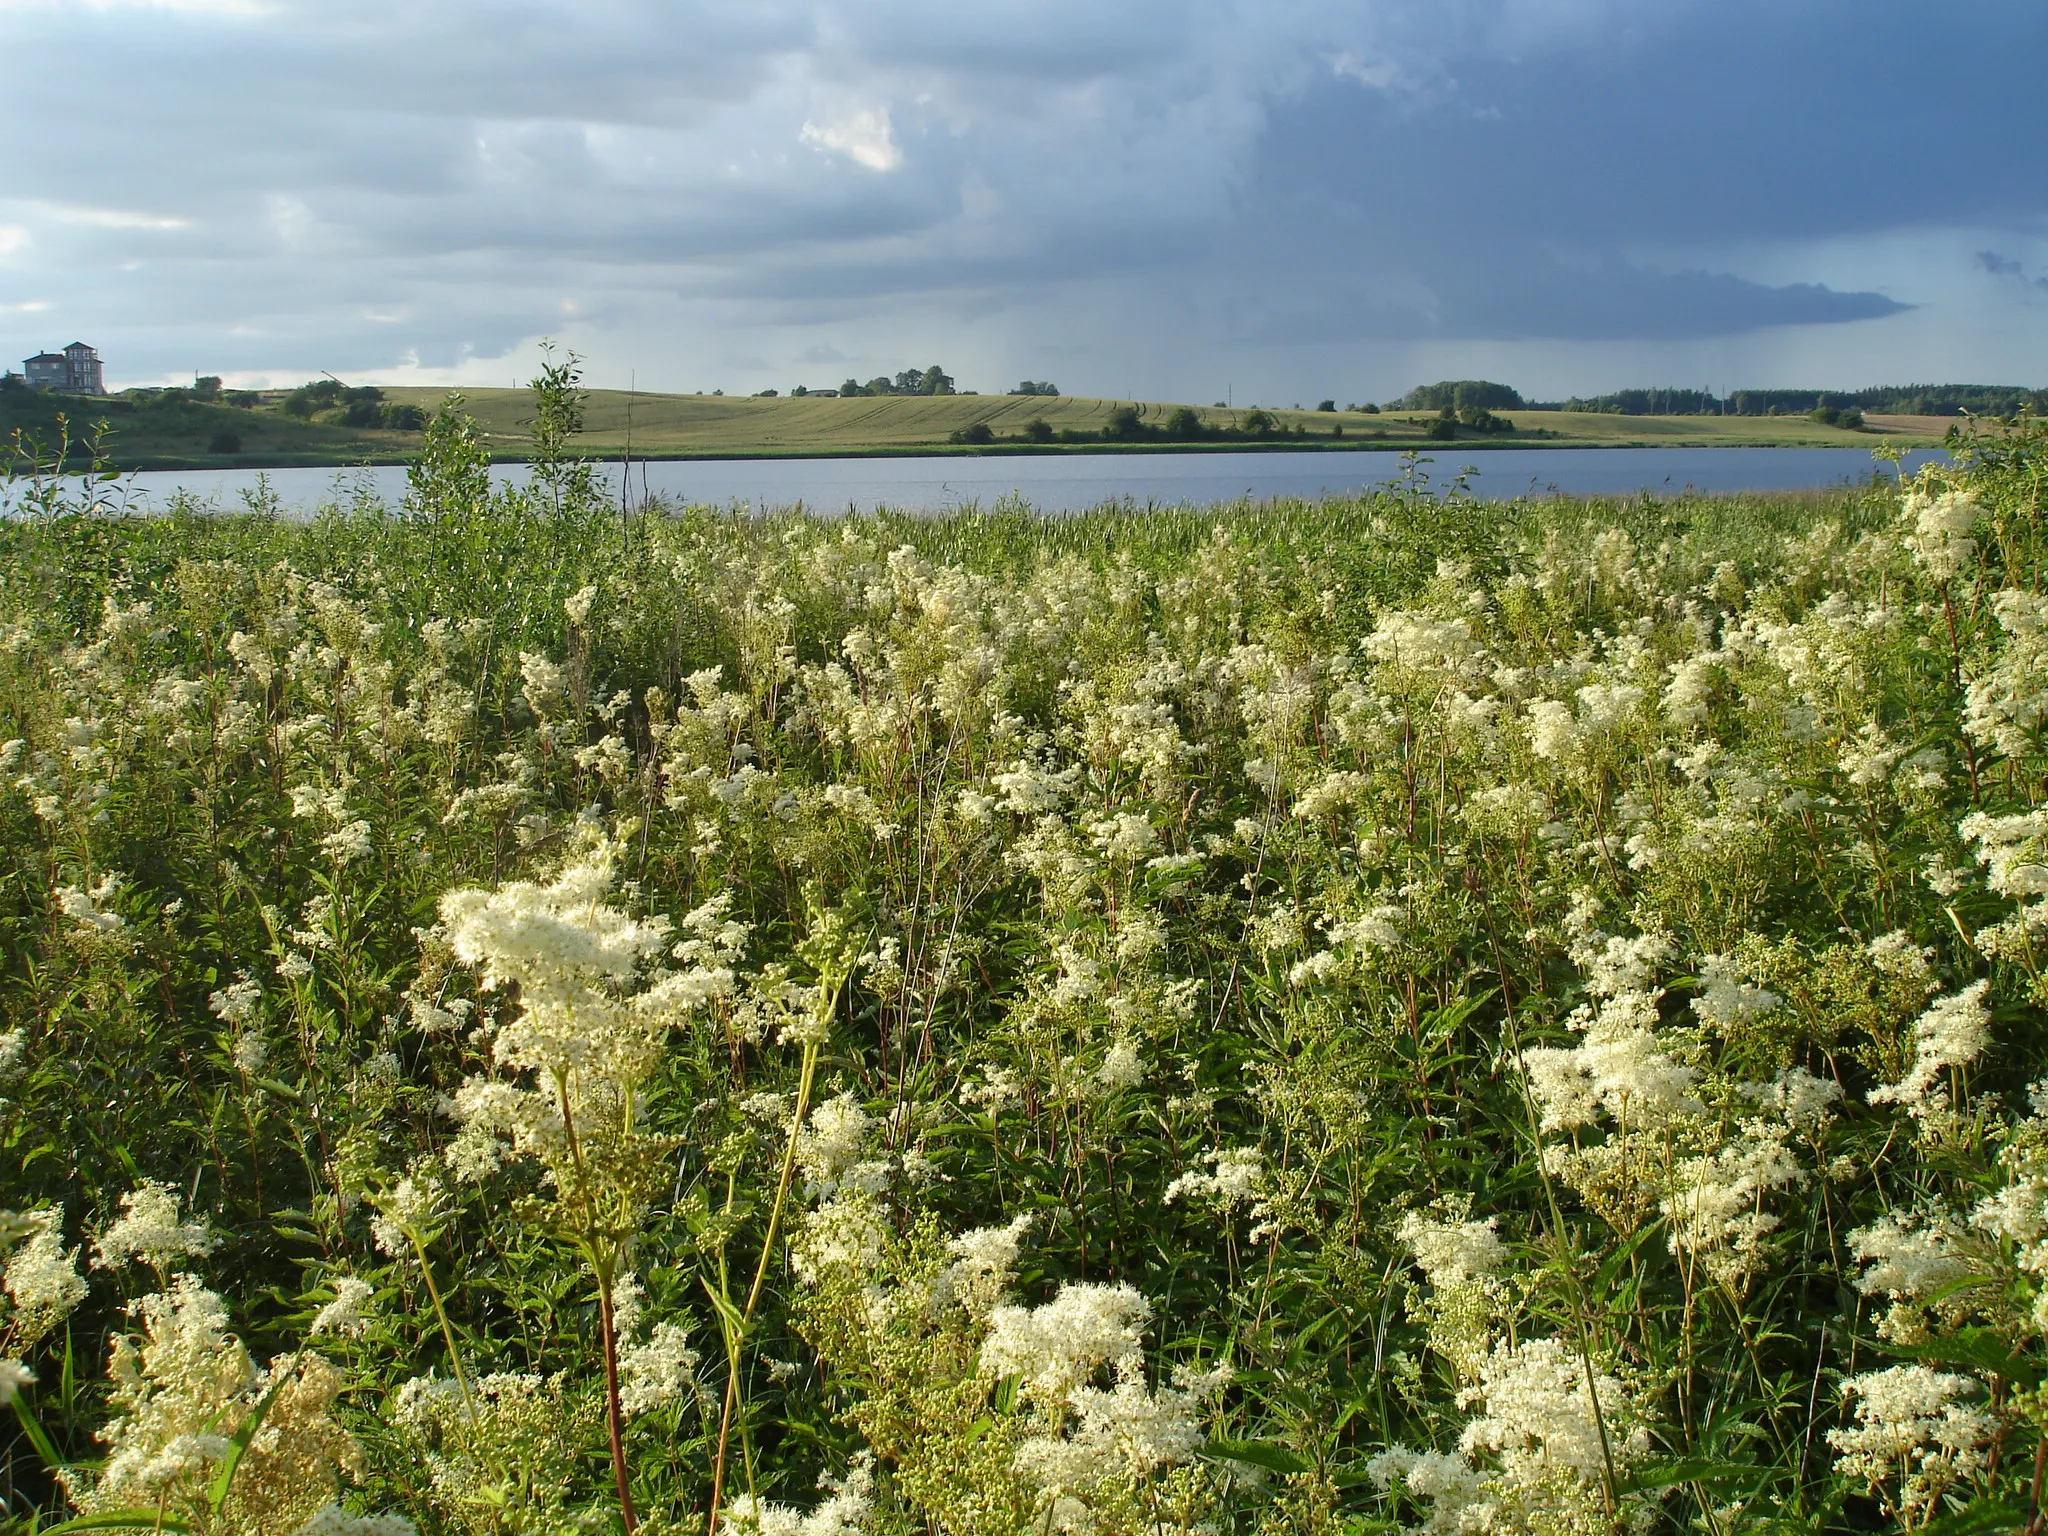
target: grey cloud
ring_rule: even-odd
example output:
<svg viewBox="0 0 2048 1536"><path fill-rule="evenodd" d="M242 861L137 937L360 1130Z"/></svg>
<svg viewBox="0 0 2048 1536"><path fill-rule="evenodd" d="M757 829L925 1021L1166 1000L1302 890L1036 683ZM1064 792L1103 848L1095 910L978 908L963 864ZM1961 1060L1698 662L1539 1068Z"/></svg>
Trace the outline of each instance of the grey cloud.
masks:
<svg viewBox="0 0 2048 1536"><path fill-rule="evenodd" d="M1942 18L1944 48L1901 62L1872 40L1931 26L1906 0L1628 4L1618 0L1142 0L1004 0L851 5L839 0L527 0L495 5L290 4L269 20L215 20L144 8L0 7L0 47L18 62L13 109L51 113L88 63L100 95L94 115L13 168L0 223L24 227L31 243L0 259L0 300L27 288L147 370L218 356L221 366L377 366L491 355L565 324L631 334L658 323L731 360L770 352L751 332L921 316L981 330L1020 361L1057 345L1144 352L1143 325L1168 325L1184 344L1266 349L1272 363L1335 338L1634 338L1656 343L1885 318L1923 299L1630 262L1626 247L1858 234L1898 220L1902 183L1915 216L2023 224L2047 213L2010 89L2027 38L2048 32L2020 0ZM879 172L799 133L886 110L899 164ZM77 202L188 219L166 230L62 222L47 205ZM1959 132L2019 146L1995 176L1945 148ZM1967 60L1982 83L1973 93L1947 87ZM1084 321L1062 302L1081 293L1102 305Z"/></svg>

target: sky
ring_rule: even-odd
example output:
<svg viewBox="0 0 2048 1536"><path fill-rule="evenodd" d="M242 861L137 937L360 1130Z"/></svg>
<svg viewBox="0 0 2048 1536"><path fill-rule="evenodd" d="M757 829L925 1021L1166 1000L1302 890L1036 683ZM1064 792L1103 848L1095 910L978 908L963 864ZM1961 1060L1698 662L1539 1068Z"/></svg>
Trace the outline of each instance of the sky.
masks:
<svg viewBox="0 0 2048 1536"><path fill-rule="evenodd" d="M1636 386L1845 388L1904 382L2048 383L2048 6L2033 0L560 0L0 0L10 167L0 182L0 359L87 340L117 387L217 374L244 388L333 374L352 383L507 385L531 376L543 337L582 355L590 384L672 391L817 388L939 362L968 390L1049 379L1067 394L1272 404L1386 400L1427 379L1487 376L1544 399Z"/></svg>

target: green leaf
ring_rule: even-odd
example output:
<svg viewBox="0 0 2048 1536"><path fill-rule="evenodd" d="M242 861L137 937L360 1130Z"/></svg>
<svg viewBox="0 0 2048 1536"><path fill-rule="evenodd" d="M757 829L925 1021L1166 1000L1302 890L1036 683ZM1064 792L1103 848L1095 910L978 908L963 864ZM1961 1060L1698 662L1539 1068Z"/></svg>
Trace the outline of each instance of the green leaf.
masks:
<svg viewBox="0 0 2048 1536"><path fill-rule="evenodd" d="M1205 1449L1210 1456L1235 1461L1282 1474L1300 1474L1310 1470L1309 1464L1293 1453L1281 1447L1264 1442L1211 1439Z"/></svg>
<svg viewBox="0 0 2048 1536"><path fill-rule="evenodd" d="M231 1438L229 1450L208 1489L207 1498L210 1511L218 1516L229 1494L235 1474L263 1420L290 1376L289 1372L281 1374L251 1411L244 1418Z"/></svg>
<svg viewBox="0 0 2048 1536"><path fill-rule="evenodd" d="M1888 1353L1933 1364L1959 1365L1995 1375L2029 1388L2040 1385L2042 1377L2041 1366L2015 1355L2002 1337L1991 1328L1975 1327L1961 1330L1955 1334L1911 1345L1881 1344L1876 1347Z"/></svg>
<svg viewBox="0 0 2048 1536"><path fill-rule="evenodd" d="M2026 1512L2012 1504L1978 1502L1961 1511L1942 1516L1917 1529L1921 1536L1989 1536L1993 1533L2018 1531L2026 1524Z"/></svg>
<svg viewBox="0 0 2048 1536"><path fill-rule="evenodd" d="M1622 1491L1650 1491L1687 1484L1721 1486L1747 1478L1765 1482L1773 1480L1776 1474L1772 1468L1709 1458L1690 1458L1647 1465L1618 1484Z"/></svg>
<svg viewBox="0 0 2048 1536"><path fill-rule="evenodd" d="M131 1509L105 1512L78 1517L45 1529L41 1536L63 1536L63 1533L108 1530L139 1530L187 1533L191 1527L184 1520L149 1509Z"/></svg>
<svg viewBox="0 0 2048 1536"><path fill-rule="evenodd" d="M22 1396L18 1392L13 1399L13 1408L26 1436L47 1469L54 1471L66 1465L50 1438Z"/></svg>

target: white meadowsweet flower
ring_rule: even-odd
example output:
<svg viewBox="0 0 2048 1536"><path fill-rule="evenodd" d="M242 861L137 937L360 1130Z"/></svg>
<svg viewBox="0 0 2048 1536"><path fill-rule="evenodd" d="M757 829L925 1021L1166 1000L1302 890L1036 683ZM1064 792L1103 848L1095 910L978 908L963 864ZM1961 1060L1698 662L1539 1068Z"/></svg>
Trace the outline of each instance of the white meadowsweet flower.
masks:
<svg viewBox="0 0 2048 1536"><path fill-rule="evenodd" d="M1105 1092L1134 1088L1143 1084L1146 1076L1146 1062L1136 1042L1126 1037L1112 1042L1094 1076L1095 1083Z"/></svg>
<svg viewBox="0 0 2048 1536"><path fill-rule="evenodd" d="M70 885L60 887L55 893L60 910L83 932L108 937L122 936L128 926L126 919L108 906L127 883L124 877L109 872L89 891Z"/></svg>
<svg viewBox="0 0 2048 1536"><path fill-rule="evenodd" d="M797 1166L815 1186L826 1188L843 1172L859 1160L876 1120L862 1109L858 1099L850 1090L812 1108L807 1125L797 1133L795 1156Z"/></svg>
<svg viewBox="0 0 2048 1536"><path fill-rule="evenodd" d="M1844 1393L1854 1400L1855 1424L1828 1430L1826 1439L1840 1454L1837 1469L1883 1495L1887 1510L1913 1519L1933 1510L1946 1490L1984 1465L1984 1449L1998 1427L1992 1414L1963 1400L1984 1390L1973 1377L1937 1371L1922 1364L1906 1364L1849 1377L1843 1384ZM1888 1487L1895 1479L1900 1485L1894 1493Z"/></svg>
<svg viewBox="0 0 2048 1536"><path fill-rule="evenodd" d="M1035 1220L1028 1212L999 1227L984 1227L965 1232L947 1241L947 1251L955 1260L941 1275L940 1290L975 1317L985 1317L997 1303L1010 1281L1023 1239Z"/></svg>
<svg viewBox="0 0 2048 1536"><path fill-rule="evenodd" d="M293 1532L291 1536L415 1536L417 1528L409 1519L394 1515L357 1515L348 1512L338 1504L329 1503L318 1510Z"/></svg>
<svg viewBox="0 0 2048 1536"><path fill-rule="evenodd" d="M733 1498L724 1521L736 1536L860 1536L873 1504L873 1482L871 1458L864 1452L853 1461L845 1478L825 1485L828 1496L809 1514L744 1494Z"/></svg>
<svg viewBox="0 0 2048 1536"><path fill-rule="evenodd" d="M1844 1095L1841 1085L1832 1079L1817 1077L1794 1065L1784 1070L1771 1084L1760 1086L1753 1094L1759 1104L1777 1112L1794 1131L1810 1135L1819 1131Z"/></svg>
<svg viewBox="0 0 2048 1536"><path fill-rule="evenodd" d="M1495 1272L1505 1263L1508 1255L1497 1234L1498 1218L1461 1222L1442 1221L1411 1211L1404 1216L1395 1236L1414 1253L1418 1265L1433 1285L1445 1286Z"/></svg>
<svg viewBox="0 0 2048 1536"><path fill-rule="evenodd" d="M1851 1232L1849 1239L1852 1255L1868 1265L1856 1283L1864 1294L1882 1294L1894 1300L1920 1300L1935 1297L1972 1272L1970 1264L1955 1252L1953 1241L1942 1227L1924 1223L1898 1213L1889 1213L1873 1225Z"/></svg>
<svg viewBox="0 0 2048 1536"><path fill-rule="evenodd" d="M1105 857L1120 863L1131 863L1150 858L1160 847L1157 831L1146 816L1135 813L1121 813L1089 824L1090 836Z"/></svg>
<svg viewBox="0 0 2048 1536"><path fill-rule="evenodd" d="M991 1380L1019 1376L1026 1395L1039 1404L1063 1404L1074 1389L1089 1382L1100 1368L1134 1366L1140 1355L1143 1331L1151 1316L1151 1305L1129 1284L1066 1283L1053 1300L1039 1307L997 1306L990 1315L990 1330L980 1350L980 1372Z"/></svg>
<svg viewBox="0 0 2048 1536"><path fill-rule="evenodd" d="M376 1293L374 1286L358 1278L345 1276L336 1281L334 1298L320 1309L307 1329L308 1339L328 1333L358 1339L367 1330L368 1322L365 1309Z"/></svg>
<svg viewBox="0 0 2048 1536"><path fill-rule="evenodd" d="M1228 1212L1240 1205L1253 1204L1260 1199L1264 1177L1263 1153L1255 1146L1208 1152L1203 1159L1212 1166L1208 1172L1196 1170L1181 1174L1168 1185L1164 1198L1168 1205L1186 1196L1202 1197Z"/></svg>
<svg viewBox="0 0 2048 1536"><path fill-rule="evenodd" d="M0 1408L13 1403L21 1388L34 1384L37 1378L21 1361L11 1359L0 1358Z"/></svg>
<svg viewBox="0 0 2048 1536"><path fill-rule="evenodd" d="M1902 513L1911 520L1913 532L1903 540L1918 564L1937 580L1950 580L1973 562L1977 543L1971 535L1982 512L1981 504L1968 492L1947 489L1936 494L1917 486L1906 497Z"/></svg>
<svg viewBox="0 0 2048 1536"><path fill-rule="evenodd" d="M269 1043L261 1033L253 1029L246 1030L236 1038L232 1053L232 1059L237 1070L252 1075L262 1071L269 1061Z"/></svg>
<svg viewBox="0 0 2048 1536"><path fill-rule="evenodd" d="M1897 1103L1916 1116L1926 1113L1931 1093L1943 1069L1967 1066L1976 1060L1990 1043L1990 1011L1984 1000L1990 982L1982 978L1957 993L1936 1000L1914 1023L1916 1054L1907 1076L1897 1083L1883 1085L1868 1094L1869 1103Z"/></svg>
<svg viewBox="0 0 2048 1536"><path fill-rule="evenodd" d="M1700 961L1700 990L1691 1007L1703 1023L1725 1032L1738 1029L1782 1007L1783 999L1764 988L1751 984L1741 963L1727 955L1710 955Z"/></svg>
<svg viewBox="0 0 2048 1536"><path fill-rule="evenodd" d="M621 1380L620 1400L623 1411L630 1416L643 1413L697 1391L696 1368L701 1357L689 1344L686 1332L680 1325L666 1322L655 1324L646 1341L621 1347L617 1358Z"/></svg>
<svg viewBox="0 0 2048 1536"><path fill-rule="evenodd" d="M209 995L209 1007L216 1017L226 1024L245 1028L255 1020L262 993L260 984L245 974L226 988Z"/></svg>
<svg viewBox="0 0 2048 1536"><path fill-rule="evenodd" d="M1756 1120L1745 1122L1739 1135L1717 1152L1681 1161L1675 1171L1677 1187L1659 1203L1668 1223L1668 1245L1675 1256L1698 1258L1715 1278L1732 1288L1761 1266L1763 1241L1779 1224L1780 1217L1761 1208L1766 1194L1803 1185L1807 1177L1785 1144L1791 1130L1787 1124Z"/></svg>
<svg viewBox="0 0 2048 1536"><path fill-rule="evenodd" d="M62 1242L61 1211L53 1207L28 1213L23 1219L36 1228L10 1256L0 1280L14 1307L9 1324L18 1347L25 1348L51 1331L85 1299L89 1287L77 1268L79 1247L65 1248Z"/></svg>
<svg viewBox="0 0 2048 1536"><path fill-rule="evenodd" d="M1405 940L1399 924L1407 916L1401 907L1383 903L1357 917L1328 924L1327 932L1333 948L1352 946L1360 949L1388 951L1399 948Z"/></svg>
<svg viewBox="0 0 2048 1536"><path fill-rule="evenodd" d="M203 1256L213 1250L217 1240L202 1223L180 1221L181 1201L168 1185L146 1179L121 1199L121 1216L97 1239L91 1263L94 1268L109 1269L136 1258L162 1271L178 1259Z"/></svg>

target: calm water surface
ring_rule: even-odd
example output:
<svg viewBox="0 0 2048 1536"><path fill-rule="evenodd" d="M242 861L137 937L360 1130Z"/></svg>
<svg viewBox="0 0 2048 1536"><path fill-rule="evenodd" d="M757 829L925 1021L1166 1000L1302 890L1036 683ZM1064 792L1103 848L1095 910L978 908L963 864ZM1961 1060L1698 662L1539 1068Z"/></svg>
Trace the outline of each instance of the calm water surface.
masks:
<svg viewBox="0 0 2048 1536"><path fill-rule="evenodd" d="M630 493L657 495L674 504L744 505L761 508L802 505L824 512L886 508L919 513L990 507L1012 495L1043 512L1079 511L1116 500L1167 505L1355 493L1398 477L1402 455L1387 451L1281 452L709 461L634 463ZM1865 449L1841 448L1561 449L1446 450L1424 468L1437 485L1469 467L1473 493L1498 500L1529 494L1617 495L1790 490L1830 487L1866 478L1879 466ZM283 507L301 510L369 494L395 506L405 493L402 467L320 469L166 471L131 476L137 506L159 509L178 491L225 509L236 509L258 490L259 472ZM502 482L523 480L524 466L508 465L493 471ZM1908 453L1909 470L1941 455L1939 449ZM616 495L618 465L607 468Z"/></svg>

